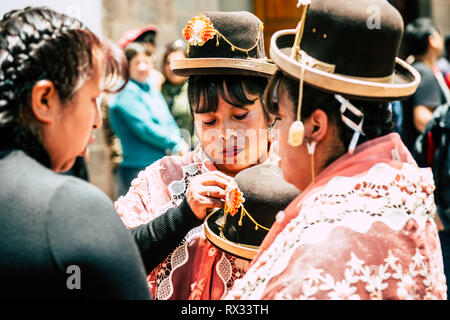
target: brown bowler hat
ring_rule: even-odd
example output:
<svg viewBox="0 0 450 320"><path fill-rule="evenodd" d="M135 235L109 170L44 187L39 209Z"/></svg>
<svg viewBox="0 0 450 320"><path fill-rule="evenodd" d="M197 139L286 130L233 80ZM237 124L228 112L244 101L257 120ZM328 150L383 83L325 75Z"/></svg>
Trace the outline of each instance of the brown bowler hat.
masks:
<svg viewBox="0 0 450 320"><path fill-rule="evenodd" d="M214 211L206 217L204 224L205 236L215 246L233 255L244 259L251 260L257 252L259 247L268 231L275 221L276 215L279 211L284 210L301 192L283 179L281 169L270 164L260 164L244 170L238 173L235 178L237 186L242 194L243 198L239 205L234 212L225 206L225 208Z"/></svg>
<svg viewBox="0 0 450 320"><path fill-rule="evenodd" d="M264 76L269 77L275 73L277 67L267 60L264 49L263 24L253 13L243 12L207 12L199 14L190 20L182 32L188 46L188 58L182 59L174 59L171 63L171 68L175 74L183 76L221 74L237 74L255 76Z"/></svg>
<svg viewBox="0 0 450 320"><path fill-rule="evenodd" d="M401 16L397 10L385 0L366 0L362 1L346 0L299 0L303 15L297 29L277 31L271 39L270 57L281 70L290 76L303 81L308 85L327 92L342 94L349 98L364 100L389 101L406 98L414 93L420 81L420 76L416 70L397 56L403 33L404 24Z"/></svg>

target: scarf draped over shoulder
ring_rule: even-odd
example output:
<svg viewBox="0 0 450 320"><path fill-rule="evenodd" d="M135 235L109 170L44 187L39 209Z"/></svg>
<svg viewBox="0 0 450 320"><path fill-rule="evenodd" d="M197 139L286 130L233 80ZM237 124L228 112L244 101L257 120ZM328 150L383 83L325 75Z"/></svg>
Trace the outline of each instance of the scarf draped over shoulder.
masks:
<svg viewBox="0 0 450 320"><path fill-rule="evenodd" d="M443 271L443 261L437 229L434 220L436 209L433 196L434 184L431 169L419 169L397 133L392 134L367 142L356 148L353 154L347 154L338 159L316 177L316 183L308 187L284 211L279 213L275 223L260 247L259 253L242 279L236 281L226 299L440 299L446 299L446 283Z"/></svg>

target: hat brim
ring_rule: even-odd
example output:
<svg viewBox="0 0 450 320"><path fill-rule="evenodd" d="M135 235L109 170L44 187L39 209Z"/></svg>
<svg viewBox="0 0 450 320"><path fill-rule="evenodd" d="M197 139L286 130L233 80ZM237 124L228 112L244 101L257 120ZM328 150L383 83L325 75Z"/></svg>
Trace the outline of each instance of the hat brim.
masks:
<svg viewBox="0 0 450 320"><path fill-rule="evenodd" d="M180 76L203 75L243 75L252 76L271 77L276 72L277 68L275 64L255 59L223 58L184 58L182 59L175 59L171 61L170 67L175 74Z"/></svg>
<svg viewBox="0 0 450 320"><path fill-rule="evenodd" d="M142 28L136 28L129 30L123 34L121 38L119 39L118 44L123 48L124 48L129 44L133 42L144 33L151 31L155 32L157 35L158 31L158 26L153 24L149 24L151 25L147 25Z"/></svg>
<svg viewBox="0 0 450 320"><path fill-rule="evenodd" d="M301 74L302 68L304 68L304 82L316 88L327 92L345 95L351 98L366 100L385 101L401 100L410 96L416 91L421 79L420 75L412 66L397 57L392 77L384 82L378 79L362 78L327 72L309 66L305 66L301 63L289 57L291 48L287 46L283 48L278 47L278 43L282 43L286 44L286 41L278 41L284 37L295 35L296 31L295 29L277 31L271 38L270 55L273 62L285 73L294 78L299 79Z"/></svg>
<svg viewBox="0 0 450 320"><path fill-rule="evenodd" d="M246 260L252 260L258 251L259 247L255 246L237 243L227 240L223 235L222 237L219 228L222 224L223 214L223 210L218 209L210 213L205 219L204 224L204 232L206 237L213 245L222 250L230 254Z"/></svg>

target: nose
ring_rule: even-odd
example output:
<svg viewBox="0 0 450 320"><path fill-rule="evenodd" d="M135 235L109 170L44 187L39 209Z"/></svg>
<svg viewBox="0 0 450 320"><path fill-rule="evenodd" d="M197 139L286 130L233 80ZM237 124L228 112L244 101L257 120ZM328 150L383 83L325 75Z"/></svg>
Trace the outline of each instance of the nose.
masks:
<svg viewBox="0 0 450 320"><path fill-rule="evenodd" d="M149 67L148 63L144 62L140 62L142 63L139 63L138 68L139 71L146 71L150 68Z"/></svg>
<svg viewBox="0 0 450 320"><path fill-rule="evenodd" d="M234 139L237 138L237 131L236 129L232 127L231 123L225 121L222 126L220 130L222 140L228 141L234 138Z"/></svg>

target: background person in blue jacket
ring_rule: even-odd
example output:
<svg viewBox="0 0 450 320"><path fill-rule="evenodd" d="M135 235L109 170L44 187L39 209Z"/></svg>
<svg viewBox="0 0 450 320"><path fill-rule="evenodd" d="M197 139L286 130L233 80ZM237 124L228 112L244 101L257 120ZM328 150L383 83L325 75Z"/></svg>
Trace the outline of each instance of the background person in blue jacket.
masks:
<svg viewBox="0 0 450 320"><path fill-rule="evenodd" d="M149 74L152 65L151 54L144 45L137 43L131 43L125 49L125 54L128 62L131 79L123 91L111 98L110 105L110 125L122 144L123 159L116 174L117 196L125 194L130 186L133 179L144 169L155 161L168 154L183 153L190 149L182 138L180 130L171 114L161 93L156 88L152 87L149 81Z"/></svg>

